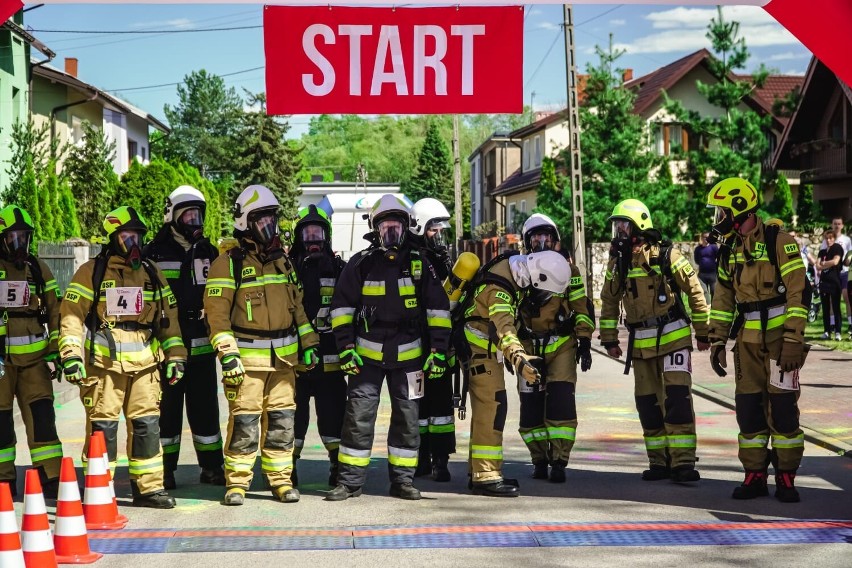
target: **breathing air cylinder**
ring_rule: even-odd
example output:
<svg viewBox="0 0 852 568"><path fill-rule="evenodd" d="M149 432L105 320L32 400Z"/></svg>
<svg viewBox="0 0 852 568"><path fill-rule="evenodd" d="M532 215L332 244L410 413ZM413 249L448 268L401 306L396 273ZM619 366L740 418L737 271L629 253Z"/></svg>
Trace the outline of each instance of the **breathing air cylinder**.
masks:
<svg viewBox="0 0 852 568"><path fill-rule="evenodd" d="M459 256L452 269L451 273L444 282L444 288L448 295L451 309L453 309L461 297L465 287L475 276L481 264L479 258L474 254L470 252L463 252Z"/></svg>

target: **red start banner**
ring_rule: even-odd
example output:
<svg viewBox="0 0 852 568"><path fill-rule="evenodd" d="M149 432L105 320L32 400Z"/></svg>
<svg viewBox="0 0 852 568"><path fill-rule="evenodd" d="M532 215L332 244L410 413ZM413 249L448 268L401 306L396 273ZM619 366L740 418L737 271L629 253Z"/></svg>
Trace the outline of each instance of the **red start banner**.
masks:
<svg viewBox="0 0 852 568"><path fill-rule="evenodd" d="M438 114L461 113L520 113L523 109L523 10L521 6L487 7L375 8L265 6L264 16L267 110L268 114Z"/></svg>

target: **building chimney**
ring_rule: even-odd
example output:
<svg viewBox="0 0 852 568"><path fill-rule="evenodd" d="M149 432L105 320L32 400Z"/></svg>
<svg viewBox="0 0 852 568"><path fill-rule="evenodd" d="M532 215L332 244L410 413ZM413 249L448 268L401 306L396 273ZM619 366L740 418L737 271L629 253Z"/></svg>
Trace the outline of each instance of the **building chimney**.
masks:
<svg viewBox="0 0 852 568"><path fill-rule="evenodd" d="M74 58L66 57L64 60L64 67L65 73L71 76L76 78L78 73L78 59Z"/></svg>
<svg viewBox="0 0 852 568"><path fill-rule="evenodd" d="M632 68L628 68L623 71L622 78L624 83L631 81L633 78L633 70Z"/></svg>

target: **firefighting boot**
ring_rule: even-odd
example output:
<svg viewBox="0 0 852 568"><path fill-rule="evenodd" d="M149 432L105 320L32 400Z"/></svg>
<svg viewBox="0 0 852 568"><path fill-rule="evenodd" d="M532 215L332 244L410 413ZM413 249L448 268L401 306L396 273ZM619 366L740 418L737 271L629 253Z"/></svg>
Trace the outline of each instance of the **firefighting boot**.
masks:
<svg viewBox="0 0 852 568"><path fill-rule="evenodd" d="M165 490L172 490L176 489L176 483L175 476L173 471L164 470L163 486Z"/></svg>
<svg viewBox="0 0 852 568"><path fill-rule="evenodd" d="M208 484L216 486L225 486L226 481L223 469L220 467L217 468L205 469L201 470L199 481L203 484Z"/></svg>
<svg viewBox="0 0 852 568"><path fill-rule="evenodd" d="M290 485L283 485L272 488L272 494L280 501L286 503L294 503L300 501L300 494L297 489Z"/></svg>
<svg viewBox="0 0 852 568"><path fill-rule="evenodd" d="M532 479L548 479L549 475L548 470L548 462L545 460L533 462L534 469L532 475Z"/></svg>
<svg viewBox="0 0 852 568"><path fill-rule="evenodd" d="M642 476L642 480L649 481L656 481L671 478L671 472L670 467L658 465L651 464L648 469L643 471Z"/></svg>
<svg viewBox="0 0 852 568"><path fill-rule="evenodd" d="M336 449L328 452L330 464L329 471L328 485L331 487L335 487L337 484L337 478L339 470L339 451Z"/></svg>
<svg viewBox="0 0 852 568"><path fill-rule="evenodd" d="M432 470L432 479L437 482L449 482L451 479L451 475L448 469L449 455L443 455L433 457Z"/></svg>
<svg viewBox="0 0 852 568"><path fill-rule="evenodd" d="M392 483L389 492L390 496L406 500L421 500L421 492L410 483Z"/></svg>
<svg viewBox="0 0 852 568"><path fill-rule="evenodd" d="M776 485L775 496L779 501L786 503L794 503L800 501L800 497L798 492L794 485L794 482L796 474L795 470L776 470L775 481Z"/></svg>
<svg viewBox="0 0 852 568"><path fill-rule="evenodd" d="M227 489L226 493L223 500L223 504L230 506L239 506L244 504L245 498L245 489L238 487L232 487Z"/></svg>
<svg viewBox="0 0 852 568"><path fill-rule="evenodd" d="M764 470L746 470L744 482L739 486L734 489L732 496L734 499L745 500L764 496L768 496L767 479L767 472Z"/></svg>
<svg viewBox="0 0 852 568"><path fill-rule="evenodd" d="M171 509L175 507L176 503L175 499L167 494L164 490L158 492L146 495L141 495L133 498L133 505L139 507L144 507L160 509Z"/></svg>
<svg viewBox="0 0 852 568"><path fill-rule="evenodd" d="M685 483L694 482L700 480L700 473L695 469L693 464L685 464L671 468L671 480L676 483Z"/></svg>
<svg viewBox="0 0 852 568"><path fill-rule="evenodd" d="M329 501L341 501L353 497L359 497L362 493L362 487L353 487L341 484L339 484L327 494L324 500Z"/></svg>
<svg viewBox="0 0 852 568"><path fill-rule="evenodd" d="M483 483L472 483L472 491L474 495L479 495L497 497L516 497L520 495L520 488L516 485L509 485L502 480L498 481Z"/></svg>
<svg viewBox="0 0 852 568"><path fill-rule="evenodd" d="M553 483L564 483L566 480L566 475L565 470L567 463L560 460L556 460L551 464L551 468L550 472L549 481Z"/></svg>

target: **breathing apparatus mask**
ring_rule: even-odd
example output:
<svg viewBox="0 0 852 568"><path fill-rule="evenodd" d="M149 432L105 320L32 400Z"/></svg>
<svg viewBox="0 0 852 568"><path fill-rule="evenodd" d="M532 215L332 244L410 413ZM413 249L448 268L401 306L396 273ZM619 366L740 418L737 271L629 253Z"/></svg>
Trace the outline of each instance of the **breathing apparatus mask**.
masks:
<svg viewBox="0 0 852 568"><path fill-rule="evenodd" d="M447 247L447 234L450 227L448 220L434 220L427 223L424 234L425 241L428 248L436 252L443 252Z"/></svg>
<svg viewBox="0 0 852 568"><path fill-rule="evenodd" d="M326 244L326 236L324 227L316 224L308 224L299 229L299 236L308 255L314 256L322 253Z"/></svg>
<svg viewBox="0 0 852 568"><path fill-rule="evenodd" d="M555 246L559 239L552 228L545 227L542 230L533 232L528 235L529 245L530 249L529 252L537 252L554 250Z"/></svg>
<svg viewBox="0 0 852 568"><path fill-rule="evenodd" d="M175 227L178 233L192 243L198 242L203 236L203 232L204 214L200 207L194 206L185 209L178 214L175 223Z"/></svg>
<svg viewBox="0 0 852 568"><path fill-rule="evenodd" d="M388 215L379 220L375 225L375 231L381 248L385 250L385 257L391 261L396 260L400 249L403 243L407 229L402 217L397 215Z"/></svg>
<svg viewBox="0 0 852 568"><path fill-rule="evenodd" d="M32 231L28 230L14 230L3 233L3 248L4 256L19 269L23 267L29 255L29 251L32 238Z"/></svg>
<svg viewBox="0 0 852 568"><path fill-rule="evenodd" d="M136 270L141 267L142 259L141 242L142 244L142 233L134 230L121 230L116 232L113 241L114 250L125 259L127 265Z"/></svg>
<svg viewBox="0 0 852 568"><path fill-rule="evenodd" d="M273 260L283 256L283 250L280 239L277 208L265 208L253 212L249 214L248 219L249 230L252 237L263 249L269 258Z"/></svg>

